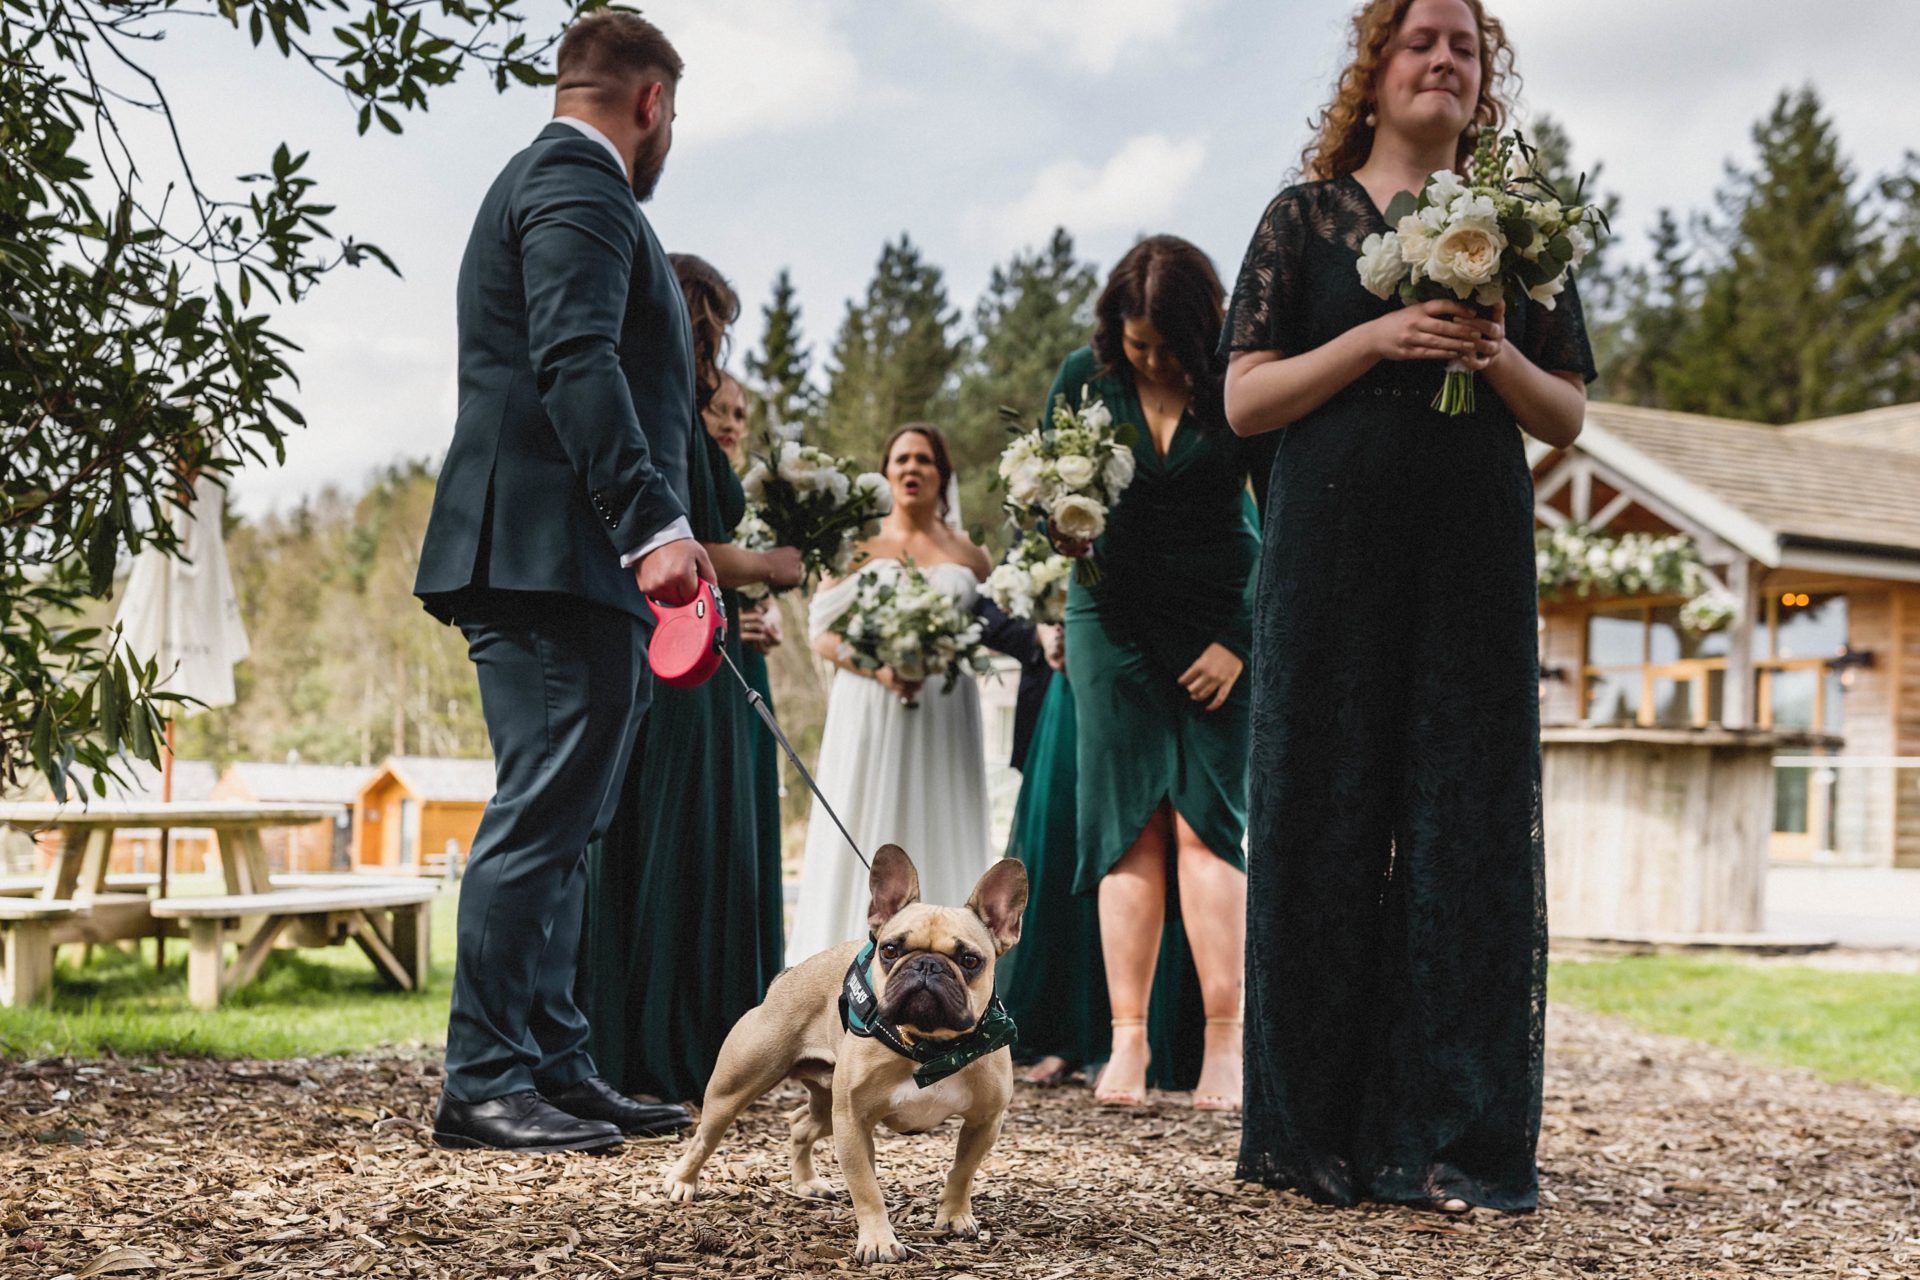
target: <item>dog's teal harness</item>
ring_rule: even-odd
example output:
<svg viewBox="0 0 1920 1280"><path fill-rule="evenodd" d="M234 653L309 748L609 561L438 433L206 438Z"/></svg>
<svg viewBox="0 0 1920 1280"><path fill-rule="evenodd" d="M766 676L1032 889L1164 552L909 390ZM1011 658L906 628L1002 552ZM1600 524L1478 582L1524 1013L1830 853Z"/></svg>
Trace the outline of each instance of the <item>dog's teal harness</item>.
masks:
<svg viewBox="0 0 1920 1280"><path fill-rule="evenodd" d="M877 945L870 939L850 965L838 1002L843 1029L859 1037L876 1039L894 1052L919 1064L913 1078L922 1089L958 1072L971 1063L1013 1042L1017 1026L996 994L973 1030L957 1039L908 1043L897 1029L878 1016L878 1003L867 975Z"/></svg>

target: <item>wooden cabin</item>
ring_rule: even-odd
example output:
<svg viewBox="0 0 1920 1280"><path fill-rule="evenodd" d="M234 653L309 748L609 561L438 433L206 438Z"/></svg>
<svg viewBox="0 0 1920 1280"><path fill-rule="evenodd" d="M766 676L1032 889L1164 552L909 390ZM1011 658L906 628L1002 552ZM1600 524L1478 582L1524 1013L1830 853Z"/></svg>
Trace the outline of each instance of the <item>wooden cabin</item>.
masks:
<svg viewBox="0 0 1920 1280"><path fill-rule="evenodd" d="M496 786L493 760L408 756L390 756L360 789L353 815L354 866L359 870L407 874L456 872L471 852L472 841L482 813Z"/></svg>
<svg viewBox="0 0 1920 1280"><path fill-rule="evenodd" d="M237 762L229 765L212 790L212 800L342 805L338 818L298 827L267 828L260 834L272 870L276 872L319 873L351 871L352 807L357 803L361 790L376 772L372 767L307 763L291 760L283 763Z"/></svg>
<svg viewBox="0 0 1920 1280"><path fill-rule="evenodd" d="M1531 445L1538 527L1688 536L1712 585L1730 597L1731 623L1704 633L1680 625L1684 595L1592 596L1542 600L1542 721L1546 726L1636 727L1650 731L1770 730L1801 733L1812 745L1773 752L1772 859L1920 868L1920 403L1782 427L1598 403L1589 406L1583 434L1567 451Z"/></svg>

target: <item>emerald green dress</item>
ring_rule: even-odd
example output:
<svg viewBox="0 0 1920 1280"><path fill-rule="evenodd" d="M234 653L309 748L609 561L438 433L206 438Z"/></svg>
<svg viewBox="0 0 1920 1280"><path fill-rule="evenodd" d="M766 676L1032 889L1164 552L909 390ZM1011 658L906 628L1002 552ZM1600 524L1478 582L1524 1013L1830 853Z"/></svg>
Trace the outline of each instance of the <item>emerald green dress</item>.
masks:
<svg viewBox="0 0 1920 1280"><path fill-rule="evenodd" d="M1064 672L1051 678L1026 758L1006 855L1026 864L1030 891L1020 943L1001 961L996 972L997 987L1017 1027L1016 1059L1025 1062L1056 1054L1072 1067L1092 1069L1109 1057L1111 1015L1105 981L1097 902L1092 894L1075 894L1076 766L1077 738L1074 692ZM1169 913L1150 999L1150 1087L1161 1089L1191 1089L1197 1080L1203 1049L1204 1008L1178 912L1177 894L1170 892Z"/></svg>
<svg viewBox="0 0 1920 1280"><path fill-rule="evenodd" d="M771 861L762 832L764 773L756 757L751 710L733 677L724 669L700 687L679 690L655 683L652 703L636 744L617 811L604 840L588 849L588 903L582 946L580 1005L591 1023L590 1051L601 1074L619 1090L673 1100L699 1100L727 1031L741 1015L760 1001L781 963L777 825ZM722 450L701 430L690 475L690 520L695 536L703 542L727 542L744 509L744 494ZM727 652L737 664L744 659L736 628L729 629ZM730 591L723 600L730 617L738 615L739 599Z"/></svg>
<svg viewBox="0 0 1920 1280"><path fill-rule="evenodd" d="M1049 395L1079 406L1084 388L1105 402L1115 422L1139 426L1135 478L1116 504L1094 549L1102 578L1093 588L1074 582L1067 606L1067 649L1078 699L1077 892L1090 893L1136 839L1157 807L1168 800L1215 855L1243 869L1252 682L1243 675L1222 708L1208 713L1176 681L1210 644L1218 642L1246 661L1250 646L1254 578L1261 545L1247 483L1272 446L1240 441L1214 411L1189 411L1177 426L1164 459L1154 449L1131 379L1104 373L1090 348L1067 358Z"/></svg>

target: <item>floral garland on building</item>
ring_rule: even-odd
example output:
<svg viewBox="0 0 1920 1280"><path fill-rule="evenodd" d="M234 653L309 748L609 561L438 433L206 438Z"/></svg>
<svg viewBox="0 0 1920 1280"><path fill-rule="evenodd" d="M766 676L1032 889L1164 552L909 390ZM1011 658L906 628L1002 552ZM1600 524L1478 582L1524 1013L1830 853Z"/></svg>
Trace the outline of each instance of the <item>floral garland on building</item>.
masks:
<svg viewBox="0 0 1920 1280"><path fill-rule="evenodd" d="M1716 631L1730 624L1736 604L1731 596L1710 582L1692 539L1683 534L1657 535L1637 533L1609 535L1572 523L1560 528L1536 530L1537 587L1541 598L1686 594L1689 598L1679 613L1681 625L1695 632Z"/></svg>

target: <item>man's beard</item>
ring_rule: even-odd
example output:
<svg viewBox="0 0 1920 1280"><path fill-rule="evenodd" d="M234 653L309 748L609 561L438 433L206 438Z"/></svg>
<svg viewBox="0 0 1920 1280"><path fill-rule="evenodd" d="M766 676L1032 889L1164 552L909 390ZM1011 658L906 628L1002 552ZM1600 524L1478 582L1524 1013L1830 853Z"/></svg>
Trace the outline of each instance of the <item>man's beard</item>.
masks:
<svg viewBox="0 0 1920 1280"><path fill-rule="evenodd" d="M666 154L663 149L659 154L643 154L636 157L631 185L636 200L641 203L647 202L653 194L664 169Z"/></svg>

